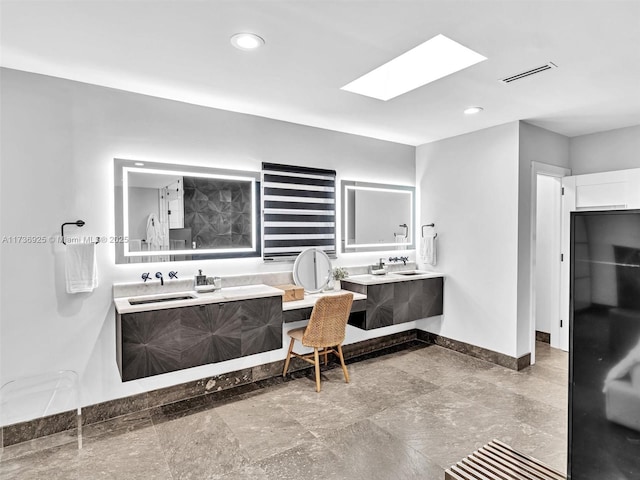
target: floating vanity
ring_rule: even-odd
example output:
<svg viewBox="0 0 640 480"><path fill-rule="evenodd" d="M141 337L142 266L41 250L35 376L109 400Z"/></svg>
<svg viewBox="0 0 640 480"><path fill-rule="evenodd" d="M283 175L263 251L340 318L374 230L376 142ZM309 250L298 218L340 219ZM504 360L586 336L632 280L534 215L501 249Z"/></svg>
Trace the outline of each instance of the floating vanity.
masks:
<svg viewBox="0 0 640 480"><path fill-rule="evenodd" d="M224 288L212 293L198 293L184 289L166 293L133 294L115 297L116 315L117 362L123 382L201 365L209 364L282 348L282 290L265 285L250 285ZM117 292L115 286L113 295L127 291L121 286ZM173 287L180 289L180 284Z"/></svg>
<svg viewBox="0 0 640 480"><path fill-rule="evenodd" d="M116 358L122 380L127 381L228 360L283 348L283 323L308 320L315 303L321 296L343 293L339 291L306 293L304 299L283 303L283 290L263 284L227 287L208 293L193 292L193 280L178 280L162 286L156 283L135 283L114 285L114 302L116 309ZM443 279L441 274L413 270L382 275L355 275L341 281L343 289L353 292L354 298L349 324L361 329L369 330L442 314L442 296Z"/></svg>
<svg viewBox="0 0 640 480"><path fill-rule="evenodd" d="M439 273L411 270L402 272L388 273L384 275L375 275L369 274L350 276L342 281L342 288L365 295L365 315L351 315L349 324L365 330L369 330L403 323L443 314L443 275Z"/></svg>

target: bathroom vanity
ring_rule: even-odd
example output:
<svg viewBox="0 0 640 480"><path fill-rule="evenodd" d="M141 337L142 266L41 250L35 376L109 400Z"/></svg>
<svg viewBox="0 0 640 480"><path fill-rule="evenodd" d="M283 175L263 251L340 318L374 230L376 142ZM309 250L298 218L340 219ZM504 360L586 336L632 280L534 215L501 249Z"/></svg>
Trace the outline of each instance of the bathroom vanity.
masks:
<svg viewBox="0 0 640 480"><path fill-rule="evenodd" d="M117 361L122 380L127 381L206 364L218 362L282 348L282 290L264 285L251 285L221 289L216 292L200 294L188 291L163 294L137 295L116 298L116 339Z"/></svg>
<svg viewBox="0 0 640 480"><path fill-rule="evenodd" d="M116 358L122 381L128 381L203 365L221 362L259 353L283 349L283 324L304 321L310 317L315 302L322 296L343 293L339 291L306 293L304 299L283 303L283 290L264 284L230 286L208 293L193 292L193 280L174 280L162 286L156 283L135 283L114 285L114 301L116 309ZM354 297L349 324L360 329L370 330L442 314L442 294L443 280L441 274L416 271L407 271L376 275L354 275L342 281L343 290L353 291Z"/></svg>
<svg viewBox="0 0 640 480"><path fill-rule="evenodd" d="M365 315L351 317L349 323L354 326L365 330L369 330L412 321L442 314L443 310L443 275L438 273L414 271L407 271L377 275L368 274L352 276L342 281L342 288L365 295L366 299Z"/></svg>

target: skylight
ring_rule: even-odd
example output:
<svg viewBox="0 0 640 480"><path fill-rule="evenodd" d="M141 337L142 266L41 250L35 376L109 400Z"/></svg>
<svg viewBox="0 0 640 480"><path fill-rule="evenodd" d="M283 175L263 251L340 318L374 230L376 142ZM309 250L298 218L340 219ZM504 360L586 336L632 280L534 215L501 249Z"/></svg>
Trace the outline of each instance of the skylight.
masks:
<svg viewBox="0 0 640 480"><path fill-rule="evenodd" d="M484 56L444 36L439 34L344 86L340 89L386 101L485 60Z"/></svg>

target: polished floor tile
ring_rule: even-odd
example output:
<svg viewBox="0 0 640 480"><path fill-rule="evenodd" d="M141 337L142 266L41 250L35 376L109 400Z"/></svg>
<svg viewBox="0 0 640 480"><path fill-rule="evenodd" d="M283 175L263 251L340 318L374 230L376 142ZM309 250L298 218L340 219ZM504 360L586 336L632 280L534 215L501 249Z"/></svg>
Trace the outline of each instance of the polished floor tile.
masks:
<svg viewBox="0 0 640 480"><path fill-rule="evenodd" d="M0 480L27 479L168 479L238 480L315 479L442 479L446 468L496 438L562 471L566 471L567 401L567 354L541 343L537 345L537 364L518 373L435 345L415 348L348 364L351 382L345 383L341 368L323 368L321 393L316 393L312 373L260 388L245 389L240 395L217 402L202 399L136 413L86 427L83 432L84 448L78 451L73 435L60 434L4 449L0 462Z"/></svg>

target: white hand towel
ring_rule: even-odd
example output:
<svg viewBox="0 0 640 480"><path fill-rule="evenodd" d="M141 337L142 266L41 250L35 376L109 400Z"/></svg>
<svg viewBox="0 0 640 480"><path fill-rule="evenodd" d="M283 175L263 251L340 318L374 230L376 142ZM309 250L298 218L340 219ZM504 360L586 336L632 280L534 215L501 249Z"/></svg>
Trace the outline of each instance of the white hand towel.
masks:
<svg viewBox="0 0 640 480"><path fill-rule="evenodd" d="M437 234L428 234L422 237L420 248L420 253L422 262L430 265L435 266L437 262L436 252L437 248Z"/></svg>
<svg viewBox="0 0 640 480"><path fill-rule="evenodd" d="M80 243L76 244L67 244L66 249L65 263L66 285L67 293L91 292L98 286L96 254L95 250L96 244L92 243Z"/></svg>

